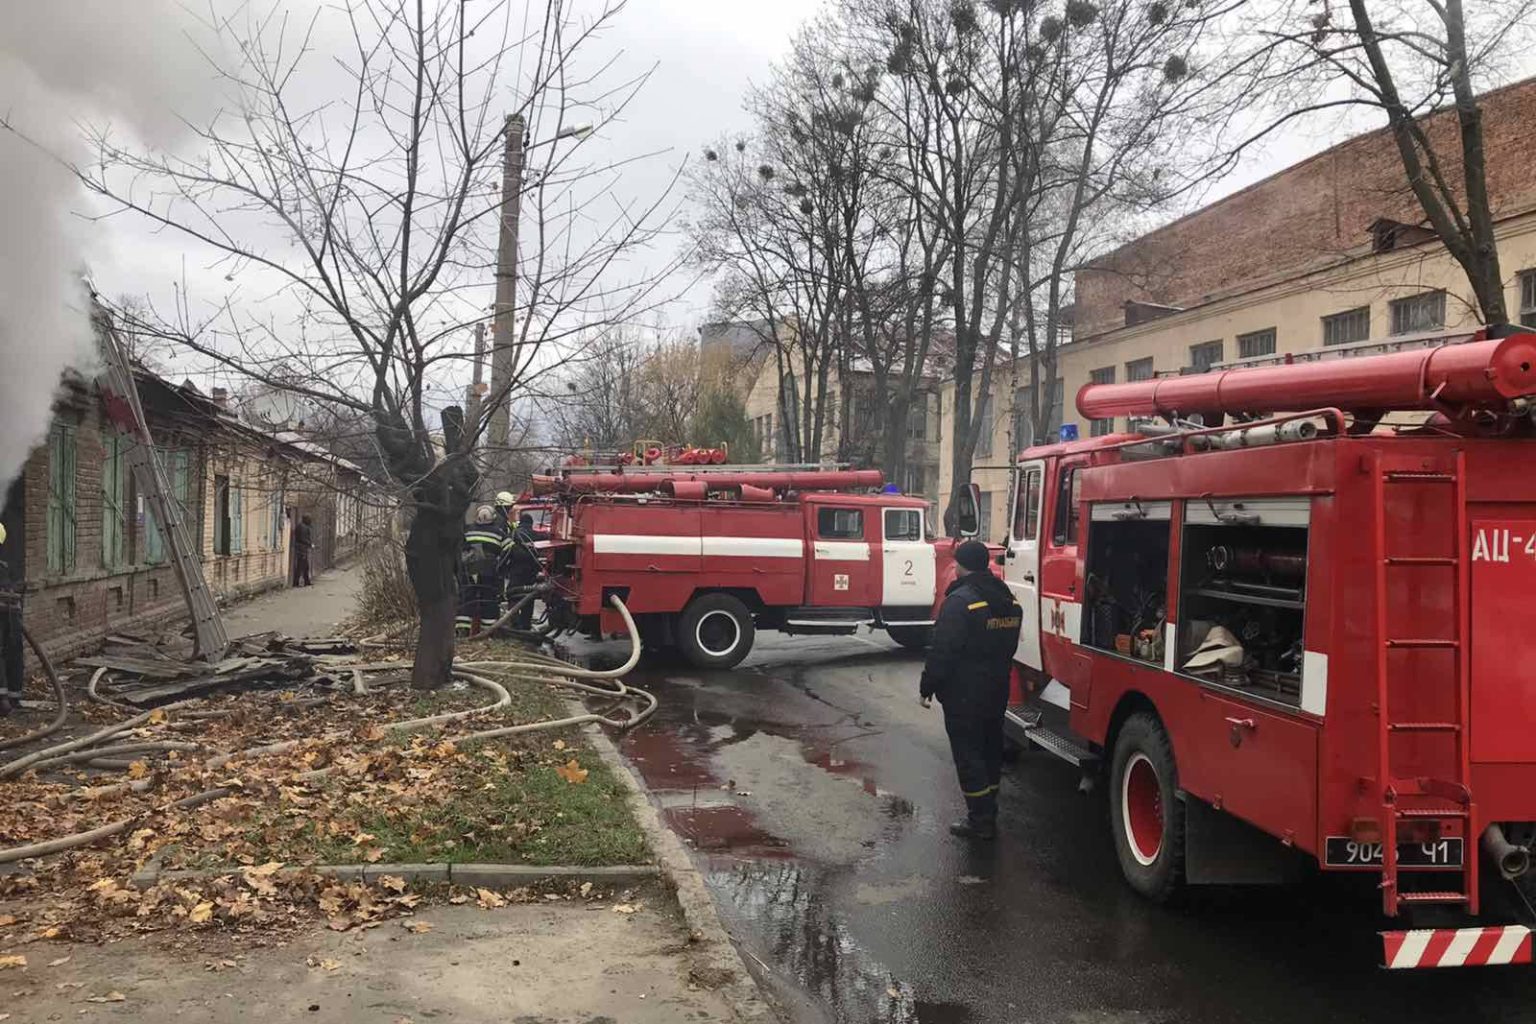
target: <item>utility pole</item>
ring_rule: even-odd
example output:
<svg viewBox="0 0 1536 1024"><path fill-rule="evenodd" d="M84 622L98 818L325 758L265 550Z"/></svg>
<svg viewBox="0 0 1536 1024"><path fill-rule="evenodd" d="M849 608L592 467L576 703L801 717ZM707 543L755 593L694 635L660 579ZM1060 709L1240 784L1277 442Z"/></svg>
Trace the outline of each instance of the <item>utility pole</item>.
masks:
<svg viewBox="0 0 1536 1024"><path fill-rule="evenodd" d="M467 432L478 431L484 396L487 390L484 377L485 363L485 336L483 323L474 324L473 375L472 383L467 390L465 405Z"/></svg>
<svg viewBox="0 0 1536 1024"><path fill-rule="evenodd" d="M491 369L489 395L494 403L488 430L490 451L486 464L492 490L505 488L509 476L510 394L512 379L516 370L514 316L517 270L517 239L522 185L526 123L521 113L506 117L504 132L504 165L494 308L493 312Z"/></svg>

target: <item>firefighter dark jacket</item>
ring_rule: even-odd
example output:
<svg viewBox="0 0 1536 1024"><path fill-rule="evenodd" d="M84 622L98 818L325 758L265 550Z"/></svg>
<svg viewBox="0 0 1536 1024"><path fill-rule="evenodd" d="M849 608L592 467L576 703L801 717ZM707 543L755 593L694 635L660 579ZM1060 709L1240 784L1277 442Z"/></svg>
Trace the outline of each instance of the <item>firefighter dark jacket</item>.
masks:
<svg viewBox="0 0 1536 1024"><path fill-rule="evenodd" d="M1021 630L1022 610L1005 583L989 572L975 572L961 577L949 586L940 610L920 684L920 694L924 697L937 696L948 715L1001 715L1006 708L1010 670Z"/></svg>

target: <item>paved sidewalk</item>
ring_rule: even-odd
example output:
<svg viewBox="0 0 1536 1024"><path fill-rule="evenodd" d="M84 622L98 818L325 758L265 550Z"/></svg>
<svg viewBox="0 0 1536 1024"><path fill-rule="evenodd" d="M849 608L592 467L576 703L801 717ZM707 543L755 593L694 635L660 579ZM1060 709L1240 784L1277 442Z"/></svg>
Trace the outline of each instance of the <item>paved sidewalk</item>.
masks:
<svg viewBox="0 0 1536 1024"><path fill-rule="evenodd" d="M307 1024L421 1024L433 1020L467 1024L677 1024L723 1024L734 1019L720 995L690 979L687 933L667 895L642 891L632 913L614 913L613 904L559 903L511 906L491 912L472 907L433 907L410 919L419 935L392 921L372 930L341 935L321 929L298 935L278 947L235 952L244 941L206 937L207 948L198 952L199 933L188 934L190 948L172 954L137 941L98 946L40 943L26 948L27 967L5 971L6 1008L14 1024L85 1019L159 1023L177 1018L214 1024L303 1021Z"/></svg>
<svg viewBox="0 0 1536 1024"><path fill-rule="evenodd" d="M344 568L331 570L315 575L313 587L277 589L223 611L223 616L227 632L231 638L274 630L292 637L321 637L335 635L336 626L353 613L362 583L362 569L359 563Z"/></svg>

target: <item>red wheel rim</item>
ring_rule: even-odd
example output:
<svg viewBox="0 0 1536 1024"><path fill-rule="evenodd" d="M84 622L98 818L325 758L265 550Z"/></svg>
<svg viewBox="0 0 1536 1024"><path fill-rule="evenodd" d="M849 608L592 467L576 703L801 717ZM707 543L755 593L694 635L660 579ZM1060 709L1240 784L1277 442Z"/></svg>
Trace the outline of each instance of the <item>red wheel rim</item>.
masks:
<svg viewBox="0 0 1536 1024"><path fill-rule="evenodd" d="M1161 787L1155 766L1145 754L1139 752L1132 755L1125 769L1122 784L1122 810L1124 830L1130 851L1135 859L1143 866L1149 866L1157 859L1162 846L1164 827Z"/></svg>

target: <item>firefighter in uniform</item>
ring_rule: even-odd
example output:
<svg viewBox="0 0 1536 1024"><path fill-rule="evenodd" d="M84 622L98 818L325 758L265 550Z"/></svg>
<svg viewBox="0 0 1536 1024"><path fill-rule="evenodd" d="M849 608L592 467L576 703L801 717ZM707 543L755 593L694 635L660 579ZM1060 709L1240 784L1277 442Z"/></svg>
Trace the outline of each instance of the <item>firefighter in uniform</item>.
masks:
<svg viewBox="0 0 1536 1024"><path fill-rule="evenodd" d="M460 605L455 630L461 635L473 635L500 619L500 600L503 586L500 569L506 535L502 520L490 506L481 506L476 513L474 525L466 531L460 571Z"/></svg>
<svg viewBox="0 0 1536 1024"><path fill-rule="evenodd" d="M531 586L538 581L542 568L533 545L535 541L548 539L548 533L535 530L532 514L524 512L519 516L517 524L508 539L504 561L507 568L508 601L514 603L519 600L521 595L513 592L514 588ZM527 601L513 618L512 627L521 630L532 630L534 601Z"/></svg>
<svg viewBox="0 0 1536 1024"><path fill-rule="evenodd" d="M967 804L967 818L950 826L951 833L965 838L992 839L996 836L997 801L1003 753L1003 719L1008 700L1010 670L1021 630L1022 611L1006 584L989 571L990 554L984 543L970 539L957 547L955 559L961 575L950 585L938 616L920 684L920 699L925 708L936 695L940 702L960 785Z"/></svg>

